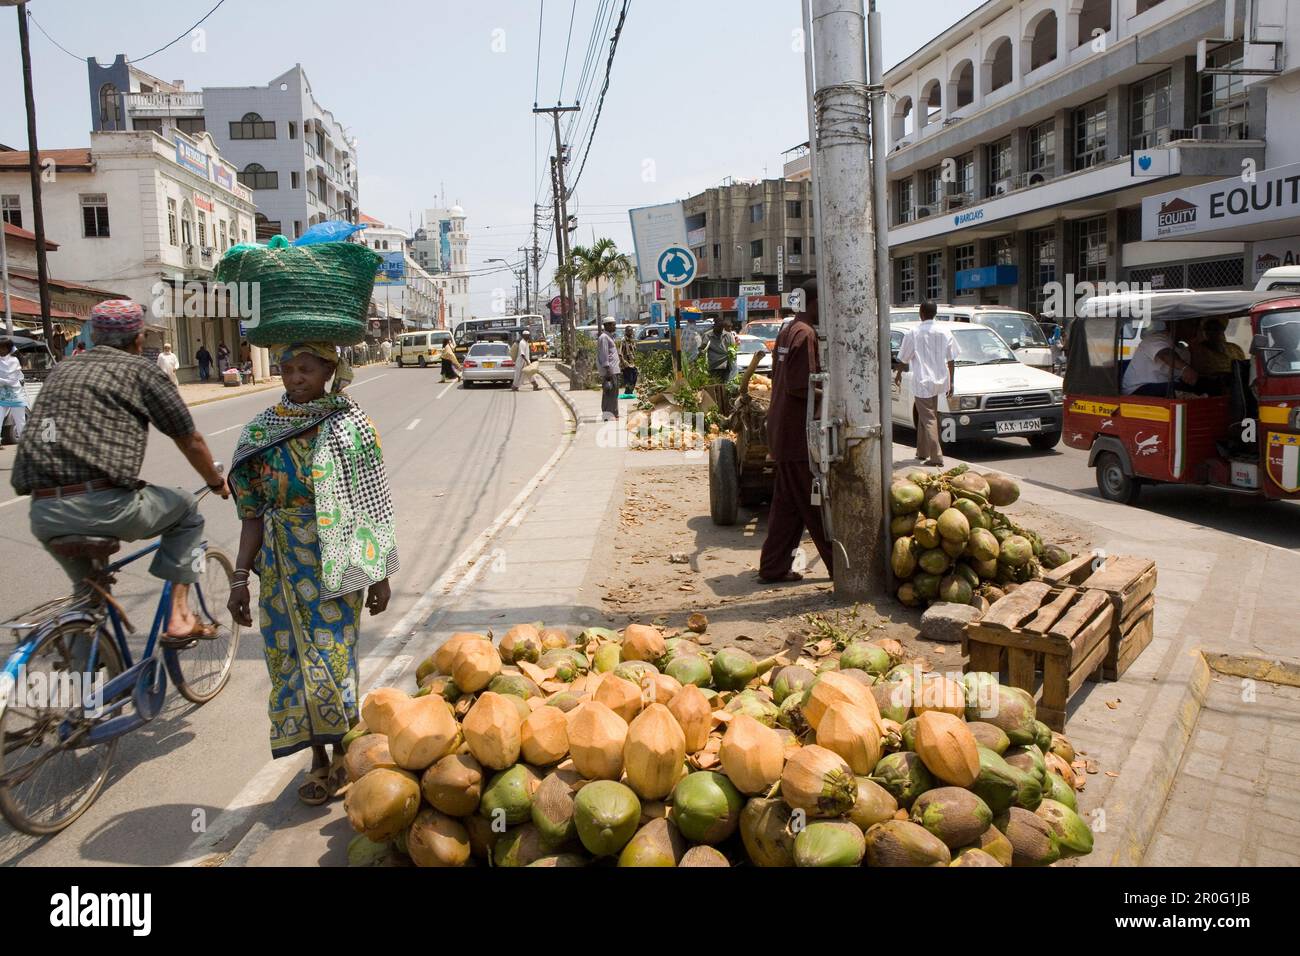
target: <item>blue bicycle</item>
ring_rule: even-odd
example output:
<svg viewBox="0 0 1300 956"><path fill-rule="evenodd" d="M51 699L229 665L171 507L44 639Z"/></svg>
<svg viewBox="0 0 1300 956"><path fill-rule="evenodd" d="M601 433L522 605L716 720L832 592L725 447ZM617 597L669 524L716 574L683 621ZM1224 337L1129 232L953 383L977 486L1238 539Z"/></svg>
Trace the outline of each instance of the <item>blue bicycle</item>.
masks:
<svg viewBox="0 0 1300 956"><path fill-rule="evenodd" d="M240 627L227 610L234 565L226 554L203 543L198 582L190 589L196 616L216 627L216 635L173 647L160 644L170 612L172 584L164 582L145 647L136 661L126 640L134 630L110 592L116 572L159 549L158 542L109 564L108 560L121 546L116 538L69 536L50 540L50 548L64 555L88 558L93 564L91 596L68 596L32 610L22 620L0 624L17 634L19 643L0 669L0 812L13 827L31 835L48 835L66 828L92 805L106 781L118 739L152 720L162 710L169 675L183 697L199 705L213 699L227 683L239 641Z"/></svg>

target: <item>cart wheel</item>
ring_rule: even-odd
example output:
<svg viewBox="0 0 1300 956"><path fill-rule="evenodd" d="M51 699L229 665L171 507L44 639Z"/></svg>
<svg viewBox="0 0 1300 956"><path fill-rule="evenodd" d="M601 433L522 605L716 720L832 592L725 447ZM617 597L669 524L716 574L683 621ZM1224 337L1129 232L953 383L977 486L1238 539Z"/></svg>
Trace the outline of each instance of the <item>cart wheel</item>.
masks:
<svg viewBox="0 0 1300 956"><path fill-rule="evenodd" d="M1122 504L1131 504L1135 502L1140 491L1140 484L1136 478L1125 473L1120 459L1114 452L1101 452L1095 462L1095 476L1098 489L1103 498Z"/></svg>
<svg viewBox="0 0 1300 956"><path fill-rule="evenodd" d="M736 522L739 502L739 481L736 446L732 439L718 438L710 445L709 464L710 504L712 523L721 526L730 526Z"/></svg>

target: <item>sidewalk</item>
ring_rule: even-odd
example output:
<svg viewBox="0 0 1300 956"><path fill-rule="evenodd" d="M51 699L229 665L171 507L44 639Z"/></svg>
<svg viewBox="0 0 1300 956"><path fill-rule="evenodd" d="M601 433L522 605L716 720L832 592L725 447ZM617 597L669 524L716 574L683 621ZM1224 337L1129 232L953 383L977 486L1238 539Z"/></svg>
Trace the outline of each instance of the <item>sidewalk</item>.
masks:
<svg viewBox="0 0 1300 956"><path fill-rule="evenodd" d="M1155 560L1158 570L1155 638L1119 682L1086 683L1067 710L1067 734L1076 748L1098 762L1101 772L1089 775L1079 804L1096 832L1095 852L1080 865L1236 865L1247 862L1242 846L1211 838L1204 831L1249 831L1251 847L1295 847L1300 827L1300 728L1293 689L1228 675L1256 671L1255 662L1295 662L1300 659L1294 608L1289 598L1300 575L1300 557L1283 549L1086 495L1063 493L1020 477L1021 499L1089 525L1093 542L1106 553L1141 555ZM910 447L895 445L895 462L905 462L915 453ZM1161 829L1170 791L1169 814L1178 814L1179 825ZM1187 776L1201 777L1203 793L1188 794ZM1260 863L1280 860L1265 851L1255 858ZM1207 492L1207 509L1217 504Z"/></svg>
<svg viewBox="0 0 1300 956"><path fill-rule="evenodd" d="M444 601L419 625L399 656L374 683L413 688L415 667L455 631L492 631L498 636L515 623L542 620L548 625L576 628L609 622L597 596L583 593L583 583L592 564L602 553L601 527L621 501L625 448L600 440L600 393L592 391L571 391L552 361L544 361L541 375L569 408L572 421L562 456L525 505L503 528L483 557L450 587ZM301 805L293 794L296 783L283 791L224 862L228 866L346 865L346 846L354 835L345 817L341 800L317 809ZM372 686L370 675L362 673L363 688Z"/></svg>
<svg viewBox="0 0 1300 956"><path fill-rule="evenodd" d="M184 402L191 407L255 392L282 387L281 380L276 376L252 384L229 387L217 382L200 382L179 384L178 388Z"/></svg>

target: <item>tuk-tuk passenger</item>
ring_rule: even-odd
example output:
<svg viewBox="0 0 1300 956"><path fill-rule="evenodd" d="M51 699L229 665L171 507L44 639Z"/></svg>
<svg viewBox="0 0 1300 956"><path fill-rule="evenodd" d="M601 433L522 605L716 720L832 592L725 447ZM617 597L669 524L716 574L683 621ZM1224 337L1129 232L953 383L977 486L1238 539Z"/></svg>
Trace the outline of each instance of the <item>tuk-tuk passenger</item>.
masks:
<svg viewBox="0 0 1300 956"><path fill-rule="evenodd" d="M1200 336L1191 345L1191 358L1192 366L1206 391L1212 395L1226 390L1233 372L1233 361L1246 361L1246 356L1237 344L1226 341L1226 323L1223 319L1208 319L1202 323Z"/></svg>
<svg viewBox="0 0 1300 956"><path fill-rule="evenodd" d="M1172 398L1174 388L1179 382L1189 389L1197 384L1197 373L1192 364L1189 349L1177 341L1178 322L1163 330L1146 330L1124 374L1122 388L1124 394L1168 398Z"/></svg>

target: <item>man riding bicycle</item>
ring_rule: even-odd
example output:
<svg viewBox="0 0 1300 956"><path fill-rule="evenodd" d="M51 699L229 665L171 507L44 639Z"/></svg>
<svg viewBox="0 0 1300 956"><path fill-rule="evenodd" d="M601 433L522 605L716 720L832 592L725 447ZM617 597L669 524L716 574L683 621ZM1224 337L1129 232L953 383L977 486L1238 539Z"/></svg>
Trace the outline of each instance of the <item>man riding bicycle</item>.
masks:
<svg viewBox="0 0 1300 956"><path fill-rule="evenodd" d="M212 491L226 498L230 492L176 387L159 367L142 357L144 326L142 307L129 300L110 300L97 304L91 314L93 349L59 363L43 384L18 447L11 482L18 495L31 494L30 521L33 535L49 548L50 539L74 535L97 536L131 541L161 536L161 545L151 564L151 574L173 583L171 609L164 643L176 644L211 635L212 627L201 622L189 606L190 584L197 580L204 523L192 496L184 491L153 486L138 480L151 424L171 439ZM91 567L90 560L51 553L83 594Z"/></svg>

